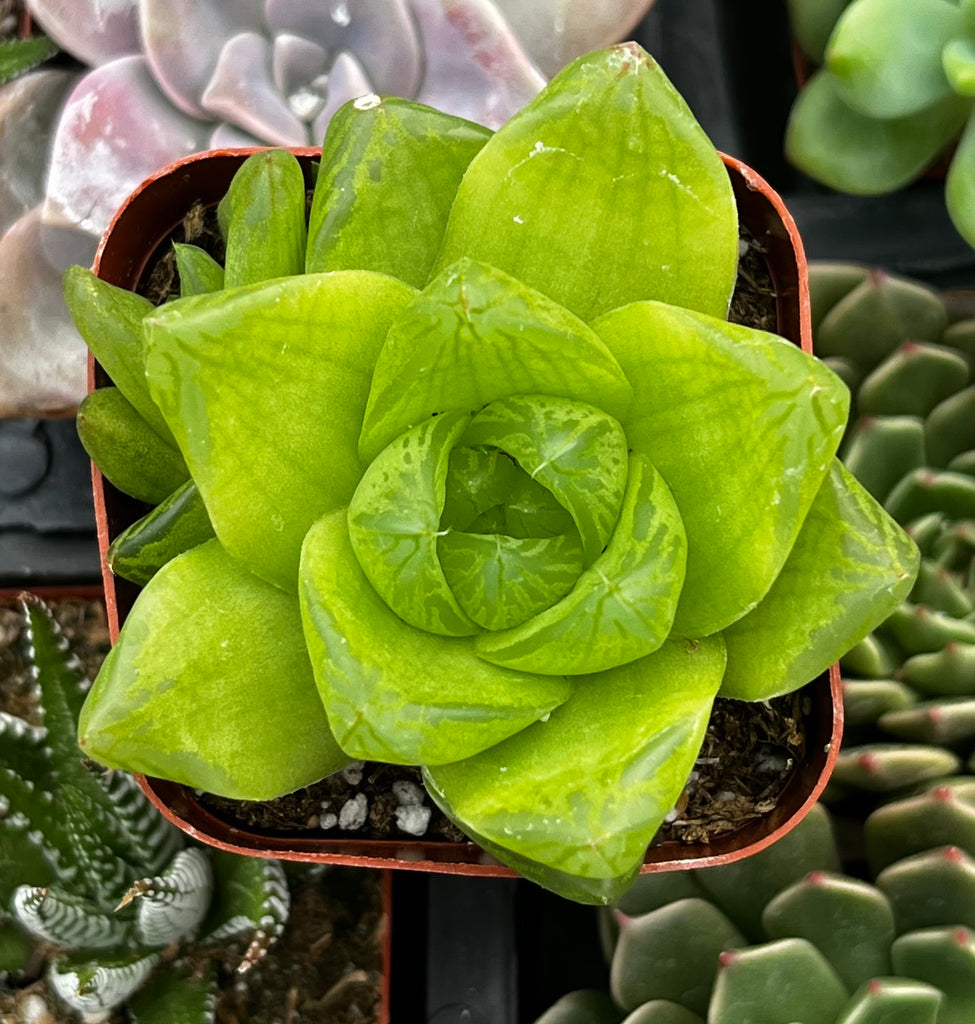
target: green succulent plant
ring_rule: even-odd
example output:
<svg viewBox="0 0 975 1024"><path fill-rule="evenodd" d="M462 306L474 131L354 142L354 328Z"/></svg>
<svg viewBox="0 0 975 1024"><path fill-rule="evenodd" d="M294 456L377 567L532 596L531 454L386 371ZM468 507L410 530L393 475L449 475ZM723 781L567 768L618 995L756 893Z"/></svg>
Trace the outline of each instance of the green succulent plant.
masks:
<svg viewBox="0 0 975 1024"><path fill-rule="evenodd" d="M904 604L841 659L848 738L839 756L828 799L859 792L891 793L964 770L975 745L975 448L975 319L953 320L940 295L921 284L855 265L813 264L810 273L816 351L852 386L851 422L840 456L862 484L917 541L922 555L918 579Z"/></svg>
<svg viewBox="0 0 975 1024"><path fill-rule="evenodd" d="M810 681L889 612L909 589L917 561L914 546L834 458L847 413L846 387L828 368L782 338L725 321L739 257L736 205L724 164L656 63L633 43L579 59L497 133L404 101L366 97L343 108L329 126L305 234L305 184L296 159L281 151L258 154L242 166L218 212L227 242L224 268L189 248L179 251L193 291L157 310L75 268L66 289L79 328L119 389L96 390L79 410L82 439L114 484L158 507L122 541L128 569L148 579L88 699L79 724L81 745L94 759L242 799L273 798L339 769L351 758L421 766L431 797L477 843L530 878L579 900L609 901L631 881L658 826L677 800L698 752L715 694L757 701ZM173 506L195 509L189 544L172 542Z"/></svg>
<svg viewBox="0 0 975 1024"><path fill-rule="evenodd" d="M948 211L958 232L975 246L975 206L971 201L975 179L975 120L972 116L972 101L975 96L975 4L968 0L855 0L847 4L814 0L792 0L791 9L800 40L815 54L832 18L837 18L822 53L823 65L799 91L786 131L786 154L799 169L831 188L854 194L871 195L894 191L918 177L938 156L956 144L947 173L945 192Z"/></svg>
<svg viewBox="0 0 975 1024"><path fill-rule="evenodd" d="M641 876L604 924L607 947L611 954L610 992L582 991L569 994L539 1018L536 1024L772 1024L963 1024L971 1019L975 992L975 783L941 788L875 810L862 827L869 881L842 871L828 811L820 804L788 835L762 852L730 864L695 871Z"/></svg>
<svg viewBox="0 0 975 1024"><path fill-rule="evenodd" d="M77 718L85 695L86 679L49 612L38 599L25 595L23 608L36 685L35 696L42 724L32 724L8 712L0 712L0 963L0 970L14 975L24 967L29 951L40 941L48 948L48 984L67 1007L93 1018L125 1002L134 1022L213 1024L216 974L191 966L188 958L238 935L248 944L240 965L244 969L257 962L280 933L288 916L289 890L279 863L184 846L183 836L154 811L131 776L121 772L97 773L86 767L75 740Z"/></svg>

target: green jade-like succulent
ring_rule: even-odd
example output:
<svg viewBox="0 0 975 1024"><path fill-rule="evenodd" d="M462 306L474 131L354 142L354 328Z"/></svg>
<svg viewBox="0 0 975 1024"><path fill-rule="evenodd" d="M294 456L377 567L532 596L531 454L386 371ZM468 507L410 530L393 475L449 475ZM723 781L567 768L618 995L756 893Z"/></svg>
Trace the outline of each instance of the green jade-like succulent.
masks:
<svg viewBox="0 0 975 1024"><path fill-rule="evenodd" d="M975 748L975 319L954 319L941 295L921 284L865 267L841 264L815 264L809 269L815 345L822 358L847 380L852 392L851 424L839 455L861 483L916 540L922 553L918 577L906 601L842 658L846 736L827 794L829 800L902 792L923 783L960 772Z"/></svg>
<svg viewBox="0 0 975 1024"><path fill-rule="evenodd" d="M351 758L421 766L432 799L477 843L533 880L579 900L608 902L630 882L693 766L716 694L756 701L810 681L899 604L914 578L917 549L834 458L847 415L847 388L827 367L782 338L725 322L739 258L736 204L722 161L656 63L633 43L578 59L497 133L405 101L366 96L339 111L326 137L305 239L304 183L295 159L281 151L256 155L241 169L219 211L228 246L224 271L195 249L179 249L185 296L158 309L75 268L66 283L77 324L120 391L95 391L80 412L81 431L103 469L120 487L153 503L148 580L90 694L80 722L80 744L95 759L237 798L271 799L340 769ZM198 544L167 562L172 504L185 501L197 510ZM168 449L167 471L147 474L147 451ZM129 454L103 440L117 433Z"/></svg>
<svg viewBox="0 0 975 1024"><path fill-rule="evenodd" d="M975 246L975 119L972 115L975 92L975 1L961 0L791 0L790 9L799 42L824 62L799 92L786 131L786 153L800 170L833 189L859 195L872 195L895 191L921 175L938 156L957 144L950 158L945 187L947 209L956 228L969 243Z"/></svg>
<svg viewBox="0 0 975 1024"><path fill-rule="evenodd" d="M291 898L280 863L184 846L182 835L154 811L131 776L117 771L99 774L85 767L75 740L77 719L86 691L86 679L49 612L37 598L26 597L23 607L42 724L32 724L12 714L0 711L0 973L18 974L35 945L45 944L49 986L65 1005L88 1020L105 1020L109 1011L125 1003L135 1024L213 1024L216 997L214 964L205 967L207 948L215 949L242 935L248 947L241 961L242 970L259 961L284 927Z"/></svg>
<svg viewBox="0 0 975 1024"><path fill-rule="evenodd" d="M969 1024L975 1001L975 787L970 779L965 787L941 788L877 809L861 827L869 880L843 872L829 814L820 804L788 835L762 852L734 863L695 871L643 875L621 901L616 912L602 911L603 939L610 956L610 991L582 990L568 994L536 1020L536 1024Z"/></svg>

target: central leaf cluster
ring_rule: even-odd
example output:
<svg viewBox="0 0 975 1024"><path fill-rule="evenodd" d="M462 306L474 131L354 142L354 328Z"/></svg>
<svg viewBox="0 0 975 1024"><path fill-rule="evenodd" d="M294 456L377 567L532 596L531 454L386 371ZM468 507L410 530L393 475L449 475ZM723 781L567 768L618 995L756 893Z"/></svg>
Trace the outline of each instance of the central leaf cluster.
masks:
<svg viewBox="0 0 975 1024"><path fill-rule="evenodd" d="M618 420L586 402L539 394L517 395L487 404L480 412L451 411L431 418L399 436L369 465L350 504L348 517L351 545L369 581L400 619L423 630L447 636L468 636L486 630L496 633L474 646L479 655L499 665L515 665L545 674L597 671L624 663L657 649L670 632L684 575L687 545L679 515L662 480L657 489L669 499L660 510L647 489L649 462L635 455L631 474L625 433ZM638 520L656 536L652 546L636 538L627 527ZM571 667L557 654L570 633L575 640Z"/></svg>

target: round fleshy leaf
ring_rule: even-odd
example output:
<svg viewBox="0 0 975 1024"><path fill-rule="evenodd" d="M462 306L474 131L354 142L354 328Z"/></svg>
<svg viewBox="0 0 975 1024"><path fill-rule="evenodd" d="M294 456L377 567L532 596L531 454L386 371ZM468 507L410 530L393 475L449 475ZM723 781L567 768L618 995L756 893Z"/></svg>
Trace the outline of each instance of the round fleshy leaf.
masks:
<svg viewBox="0 0 975 1024"><path fill-rule="evenodd" d="M723 631L728 649L728 667L721 695L749 700L764 700L793 690L817 676L888 617L908 595L917 572L919 557L916 545L840 463L834 460L780 574L759 606ZM822 565L830 565L829 574L821 572Z"/></svg>
<svg viewBox="0 0 975 1024"><path fill-rule="evenodd" d="M725 628L757 604L780 571L834 455L845 425L849 398L844 384L824 365L782 338L658 303L637 303L609 314L594 325L635 385L633 413L624 425L631 448L648 456L672 490L688 537L687 574L674 626L679 635L700 636Z"/></svg>
<svg viewBox="0 0 975 1024"><path fill-rule="evenodd" d="M950 166L946 181L945 190L946 204L954 226L970 245L975 245L975 204L972 199L975 194L975 117L971 117L962 135Z"/></svg>
<svg viewBox="0 0 975 1024"><path fill-rule="evenodd" d="M331 274L303 275L169 303L146 319L146 362L151 392L175 436L209 512L215 532L230 554L270 581L294 590L302 539L311 523L325 512L348 503L363 471L355 449L373 365L389 326L416 293L400 281L369 272L342 271Z"/></svg>
<svg viewBox="0 0 975 1024"><path fill-rule="evenodd" d="M800 170L829 187L855 195L874 195L893 191L912 181L959 133L971 108L971 102L965 98L953 95L916 114L887 120L874 119L857 112L840 97L835 81L826 71L812 76L801 91L791 112L785 139L787 157Z"/></svg>
<svg viewBox="0 0 975 1024"><path fill-rule="evenodd" d="M599 409L585 403L543 395L517 395L490 404L473 418L463 440L466 445L492 445L511 455L531 478L544 486L572 516L580 535L587 564L591 564L603 550L613 532L623 499L627 474L627 439L617 421Z"/></svg>
<svg viewBox="0 0 975 1024"><path fill-rule="evenodd" d="M193 117L209 120L212 116L201 104L201 98L227 41L240 33L265 31L264 0L215 0L202 4L195 0L139 0L142 43L154 76L171 102Z"/></svg>
<svg viewBox="0 0 975 1024"><path fill-rule="evenodd" d="M364 458L370 458L399 433L431 415L450 409L477 411L490 402L516 394L541 394L586 401L619 419L628 409L632 394L631 386L602 341L580 320L539 293L497 269L464 259L439 276L419 297L391 331L378 359L359 446Z"/></svg>
<svg viewBox="0 0 975 1024"><path fill-rule="evenodd" d="M942 55L942 62L945 74L953 90L961 96L975 97L975 41L967 37L952 40L945 46Z"/></svg>
<svg viewBox="0 0 975 1024"><path fill-rule="evenodd" d="M313 673L303 641L299 610L295 598L253 576L227 555L216 541L210 541L171 561L158 572L141 593L89 693L79 720L79 741L86 754L106 765L168 779L236 799L265 800L287 793L340 769L349 761L335 743L315 690Z"/></svg>
<svg viewBox="0 0 975 1024"><path fill-rule="evenodd" d="M77 0L67 3L63 0L30 0L27 5L31 14L51 38L78 60L90 65L104 64L116 57L137 52L140 48L138 6L133 0Z"/></svg>
<svg viewBox="0 0 975 1024"><path fill-rule="evenodd" d="M473 621L487 630L502 630L519 624L554 604L570 592L583 568L583 552L575 530L570 534L545 538L516 538L497 533L481 534L450 532L439 538L437 548L444 575L456 600Z"/></svg>
<svg viewBox="0 0 975 1024"><path fill-rule="evenodd" d="M918 113L949 96L951 88L942 67L942 49L961 29L962 20L957 4L946 0L857 0L848 6L836 25L825 51L826 65L834 79L838 93L850 107L867 117L882 119L900 118Z"/></svg>
<svg viewBox="0 0 975 1024"><path fill-rule="evenodd" d="M631 301L653 298L724 317L738 270L737 213L725 167L690 111L659 67L637 44L628 43L578 59L555 78L540 95L505 124L478 154L464 176L453 205L437 267L442 270L464 256L495 266L549 296L585 321Z"/></svg>
<svg viewBox="0 0 975 1024"><path fill-rule="evenodd" d="M557 604L514 629L480 636L474 646L480 656L496 664L554 675L599 672L641 657L657 649L669 634L683 583L687 549L681 518L666 483L645 457L631 456L626 494L615 531L605 552L580 575L571 593Z"/></svg>
<svg viewBox="0 0 975 1024"><path fill-rule="evenodd" d="M306 270L312 272L339 269L368 269L387 273L420 288L425 285L440 246L450 207L462 174L490 135L486 129L427 107L396 98L372 96L341 108L332 119L324 140L321 164L310 213Z"/></svg>
<svg viewBox="0 0 975 1024"><path fill-rule="evenodd" d="M467 758L520 731L565 701L571 692L569 681L496 668L475 656L470 638L444 637L410 627L394 614L369 584L351 548L345 509L324 516L310 529L303 547L299 589L305 633L319 691L339 743L351 756L402 764L445 763Z"/></svg>
<svg viewBox="0 0 975 1024"><path fill-rule="evenodd" d="M80 227L95 234L102 234L122 200L154 171L178 158L205 148L210 126L178 112L160 92L143 57L129 55L97 68L82 78L67 100L52 144L45 216L51 221ZM99 145L92 145L91 140L97 137Z"/></svg>
<svg viewBox="0 0 975 1024"><path fill-rule="evenodd" d="M417 97L421 102L493 128L500 126L530 101L545 86L545 80L524 50L518 36L507 23L492 0L455 0L447 6L440 0L411 0L410 4L425 44L426 60L423 78Z"/></svg>
<svg viewBox="0 0 975 1024"><path fill-rule="evenodd" d="M465 636L477 632L477 625L466 615L452 593L438 559L438 542L449 454L471 419L467 413L448 413L421 424L396 439L369 465L356 489L348 509L349 538L364 574L389 607L404 621L420 629L446 636Z"/></svg>
<svg viewBox="0 0 975 1024"><path fill-rule="evenodd" d="M718 636L698 643L668 641L654 654L608 672L576 679L572 697L544 721L464 762L424 768L424 781L433 799L465 832L505 863L512 864L526 877L571 898L587 902L613 902L637 872L652 836L679 796L699 750L725 662L723 641Z"/></svg>

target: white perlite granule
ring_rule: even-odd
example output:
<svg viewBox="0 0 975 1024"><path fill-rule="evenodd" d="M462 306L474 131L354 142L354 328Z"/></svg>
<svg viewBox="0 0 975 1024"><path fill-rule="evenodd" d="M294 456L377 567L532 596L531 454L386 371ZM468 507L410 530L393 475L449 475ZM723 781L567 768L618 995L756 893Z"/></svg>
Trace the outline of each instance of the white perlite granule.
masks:
<svg viewBox="0 0 975 1024"><path fill-rule="evenodd" d="M395 812L397 825L400 830L406 833L417 836L422 835L426 832L431 816L431 811L429 807L412 804L399 806Z"/></svg>
<svg viewBox="0 0 975 1024"><path fill-rule="evenodd" d="M360 793L345 803L339 812L339 827L344 830L356 830L361 828L366 822L368 815L368 801L365 794Z"/></svg>

